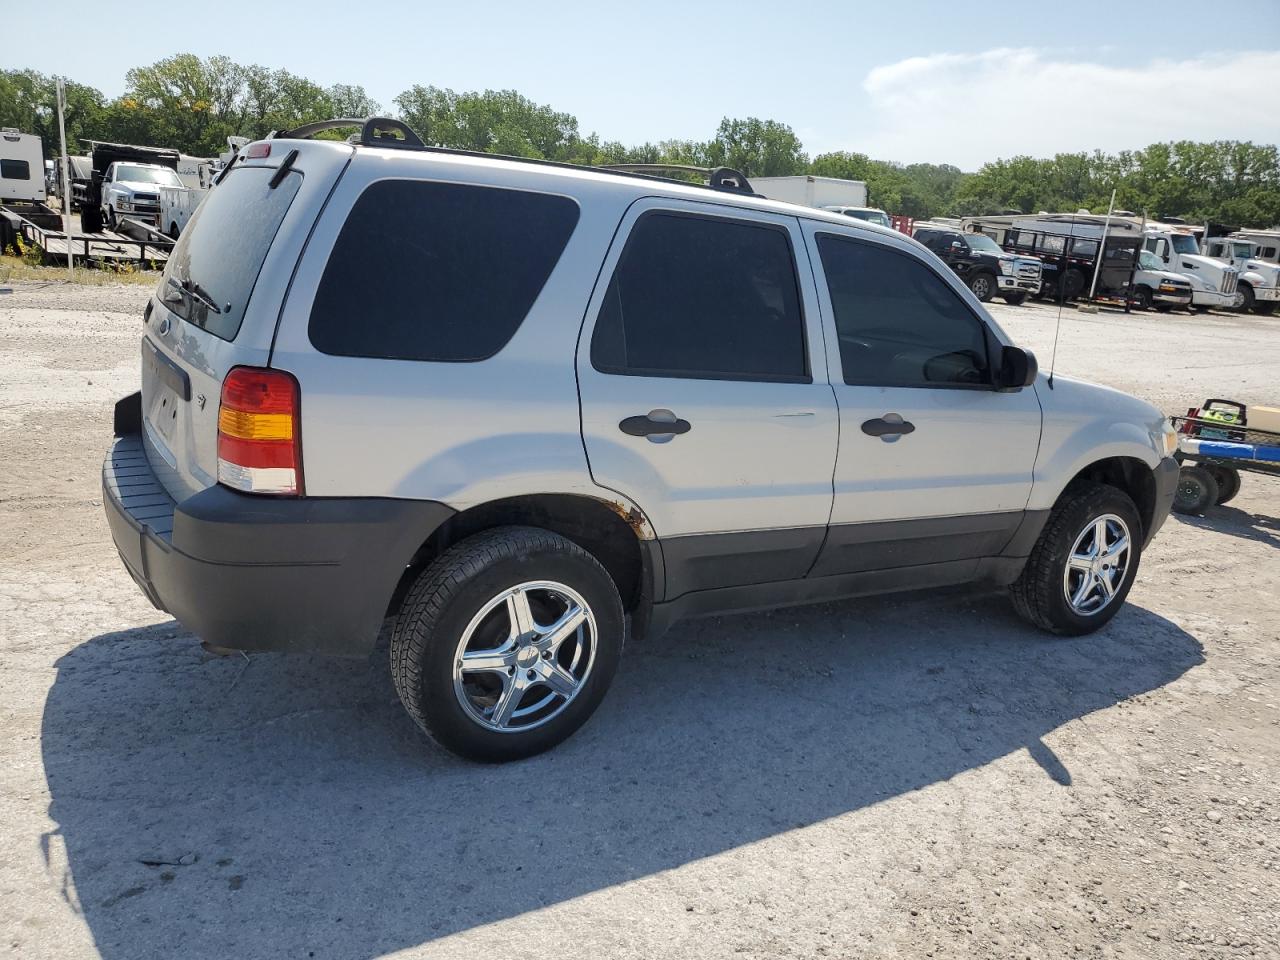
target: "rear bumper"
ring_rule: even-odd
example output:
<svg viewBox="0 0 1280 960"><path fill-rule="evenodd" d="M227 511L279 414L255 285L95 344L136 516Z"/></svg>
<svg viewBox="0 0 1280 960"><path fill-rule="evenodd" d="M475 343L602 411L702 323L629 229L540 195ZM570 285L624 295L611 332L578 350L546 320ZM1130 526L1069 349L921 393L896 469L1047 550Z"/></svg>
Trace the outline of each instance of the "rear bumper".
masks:
<svg viewBox="0 0 1280 960"><path fill-rule="evenodd" d="M1167 519L1171 511L1177 487L1180 466L1177 460L1172 456L1163 458L1153 471L1156 493L1151 522L1144 538L1144 547L1148 545Z"/></svg>
<svg viewBox="0 0 1280 960"><path fill-rule="evenodd" d="M371 651L395 589L417 549L454 511L441 503L380 498L277 498L242 494L218 485L175 504L150 469L139 433L116 438L103 465L104 506L112 535L125 567L150 601L210 644L234 649L277 650L361 657Z"/></svg>

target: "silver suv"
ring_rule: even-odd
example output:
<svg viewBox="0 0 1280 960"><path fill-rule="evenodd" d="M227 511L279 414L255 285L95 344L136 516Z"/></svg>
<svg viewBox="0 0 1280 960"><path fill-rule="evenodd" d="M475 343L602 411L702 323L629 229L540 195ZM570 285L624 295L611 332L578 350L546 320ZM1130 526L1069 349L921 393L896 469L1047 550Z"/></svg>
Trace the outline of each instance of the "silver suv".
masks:
<svg viewBox="0 0 1280 960"><path fill-rule="evenodd" d="M1154 407L1109 389L1042 375L939 258L906 236L838 214L757 198L744 176L721 168L703 186L636 174L426 148L399 121L371 120L348 142L309 139L320 123L248 145L183 232L144 316L141 391L116 405L115 439L103 469L106 514L125 566L152 602L217 647L367 656L386 617L395 618L390 650L395 686L413 720L453 752L497 761L536 754L569 736L598 707L617 668L625 634L655 633L679 617L964 583L1009 586L1017 610L1037 627L1067 635L1097 630L1123 605L1144 547L1167 517L1176 483L1175 439Z"/></svg>

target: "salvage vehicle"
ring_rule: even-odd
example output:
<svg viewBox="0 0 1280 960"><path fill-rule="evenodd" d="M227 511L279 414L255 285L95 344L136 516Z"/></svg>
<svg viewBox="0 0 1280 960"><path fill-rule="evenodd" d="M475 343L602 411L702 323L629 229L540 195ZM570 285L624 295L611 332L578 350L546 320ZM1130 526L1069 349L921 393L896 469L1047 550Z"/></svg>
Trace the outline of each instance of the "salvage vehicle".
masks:
<svg viewBox="0 0 1280 960"><path fill-rule="evenodd" d="M1044 631L1073 636L1097 631L1123 607L1145 549L1169 513L1177 475L1176 435L1158 409L1120 392L1039 371L955 274L915 240L852 218L760 198L743 174L719 167L701 185L619 171L427 147L402 121L372 118L348 142L312 139L351 120L314 123L247 146L198 208L143 314L142 390L120 401L102 475L106 517L124 566L150 600L214 647L368 656L389 616L391 673L408 715L447 748L472 759L505 761L549 749L579 728L600 704L618 666L625 636L656 635L677 618L964 583L1006 586L1020 615Z"/></svg>
<svg viewBox="0 0 1280 960"><path fill-rule="evenodd" d="M963 279L979 300L985 302L998 295L1011 305L1021 304L1027 297L1040 292L1042 267L1039 258L1006 253L989 237L980 233L965 234L946 227L927 222L915 224L914 237L937 255Z"/></svg>
<svg viewBox="0 0 1280 960"><path fill-rule="evenodd" d="M89 178L73 180L73 195L80 210L82 227L86 233L98 233L105 226L113 231L119 219L124 217L155 226L159 223L159 185L182 185L176 173L180 156L176 150L90 141L90 145L91 169Z"/></svg>
<svg viewBox="0 0 1280 960"><path fill-rule="evenodd" d="M1240 272L1232 308L1240 312L1252 311L1265 315L1273 313L1280 302L1280 265L1267 262L1259 256L1259 244L1251 240L1232 236L1213 238L1205 242L1205 254L1209 257L1231 265Z"/></svg>

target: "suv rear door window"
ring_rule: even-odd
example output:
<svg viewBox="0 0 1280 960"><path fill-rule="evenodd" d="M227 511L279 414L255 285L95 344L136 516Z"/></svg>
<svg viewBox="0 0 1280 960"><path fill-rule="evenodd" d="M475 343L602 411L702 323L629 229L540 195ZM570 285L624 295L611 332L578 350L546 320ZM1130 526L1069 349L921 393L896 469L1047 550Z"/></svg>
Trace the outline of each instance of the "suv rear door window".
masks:
<svg viewBox="0 0 1280 960"><path fill-rule="evenodd" d="M494 355L510 340L536 300L561 255L579 218L578 204L564 196L463 184L387 179L370 185L354 204L331 252L308 321L311 344L324 353L343 356L426 361L478 361Z"/></svg>
<svg viewBox="0 0 1280 960"><path fill-rule="evenodd" d="M278 171L273 167L239 167L233 168L200 204L171 253L158 292L161 302L183 319L226 341L235 340L248 302L272 242L303 180L300 173L291 170L274 189L269 184Z"/></svg>
<svg viewBox="0 0 1280 960"><path fill-rule="evenodd" d="M592 365L602 372L635 376L800 382L810 382L795 263L790 240L785 228L757 222L671 212L654 212L643 215L634 226L612 278L593 333L591 348Z"/></svg>
<svg viewBox="0 0 1280 960"><path fill-rule="evenodd" d="M915 257L880 245L828 234L818 234L817 242L830 296L839 343L844 381L852 385L922 387L990 385L991 379L984 326L956 294L933 270Z"/></svg>

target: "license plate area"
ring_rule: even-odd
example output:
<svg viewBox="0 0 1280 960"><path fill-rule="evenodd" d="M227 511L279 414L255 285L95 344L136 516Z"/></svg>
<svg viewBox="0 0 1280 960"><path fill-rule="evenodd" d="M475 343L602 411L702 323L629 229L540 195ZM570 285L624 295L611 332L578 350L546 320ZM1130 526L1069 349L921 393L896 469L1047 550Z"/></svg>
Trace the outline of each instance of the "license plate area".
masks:
<svg viewBox="0 0 1280 960"><path fill-rule="evenodd" d="M190 377L173 361L160 352L149 339L143 339L143 363L152 387L145 419L172 454L175 448L174 441L178 431L179 410L190 398Z"/></svg>

